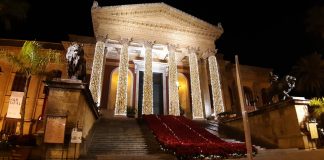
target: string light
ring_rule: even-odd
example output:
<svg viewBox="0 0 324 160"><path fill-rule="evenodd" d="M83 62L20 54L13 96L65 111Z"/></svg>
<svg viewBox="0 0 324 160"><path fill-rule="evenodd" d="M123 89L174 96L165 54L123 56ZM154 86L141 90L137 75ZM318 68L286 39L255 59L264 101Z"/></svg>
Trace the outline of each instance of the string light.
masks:
<svg viewBox="0 0 324 160"><path fill-rule="evenodd" d="M104 50L105 48L105 43L101 41L98 41L96 44L95 48L95 52L93 61L92 70L89 87L89 89L95 102L96 102L99 107L100 105L101 96L103 77L103 70L105 58Z"/></svg>
<svg viewBox="0 0 324 160"><path fill-rule="evenodd" d="M177 83L178 79L177 72L177 66L175 56L175 46L171 45L168 45L169 54L169 58L168 62L169 66L169 115L180 115L179 102L178 88Z"/></svg>
<svg viewBox="0 0 324 160"><path fill-rule="evenodd" d="M197 56L194 50L189 48L188 50L189 52L190 73L191 85L191 91L193 116L194 120L196 118L203 118L203 112L201 95L200 84L198 68Z"/></svg>
<svg viewBox="0 0 324 160"><path fill-rule="evenodd" d="M224 106L222 94L220 79L219 73L217 60L215 56L211 56L208 58L209 64L210 75L212 90L212 94L213 102L215 117L216 118L219 113L224 112Z"/></svg>
<svg viewBox="0 0 324 160"><path fill-rule="evenodd" d="M129 59L128 52L128 47L130 40L128 39L122 39L121 41L122 47L120 55L119 72L118 78L117 91L115 109L115 115L126 115L127 107L127 95L128 71L128 63Z"/></svg>
<svg viewBox="0 0 324 160"><path fill-rule="evenodd" d="M152 50L153 42L146 41L144 42L145 52L145 68L144 75L143 94L143 114L153 114L153 81L152 62Z"/></svg>

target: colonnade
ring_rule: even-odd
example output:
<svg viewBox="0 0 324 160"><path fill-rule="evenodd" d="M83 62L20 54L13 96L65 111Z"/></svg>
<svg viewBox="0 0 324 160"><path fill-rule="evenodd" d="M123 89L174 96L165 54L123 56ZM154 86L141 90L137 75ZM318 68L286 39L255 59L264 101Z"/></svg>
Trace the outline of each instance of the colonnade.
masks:
<svg viewBox="0 0 324 160"><path fill-rule="evenodd" d="M209 76L211 84L212 97L215 115L224 111L224 106L221 88L221 84L219 70L216 58L215 53L209 54L210 56L201 60L197 55L198 49L190 47L185 48L187 52L186 54L189 58L191 98L192 112L193 119L199 119L210 116L211 112L211 105L210 101L207 71L207 59L210 73L209 71ZM129 48L131 41L130 39L121 39L119 42L121 46L119 58L119 70L115 110L115 115L126 115L127 105L127 75L129 60ZM143 105L142 114L153 114L153 72L152 67L153 59L152 52L155 42L145 41L142 44L144 55L144 71L143 94ZM168 93L169 97L168 110L168 115L180 115L179 98L177 85L176 85L178 77L176 53L177 45L168 44L166 46L168 54ZM103 80L105 56L105 46L109 46L109 42L97 41L95 49L91 78L89 87L95 102L99 103L100 101ZM204 90L202 95L202 89Z"/></svg>

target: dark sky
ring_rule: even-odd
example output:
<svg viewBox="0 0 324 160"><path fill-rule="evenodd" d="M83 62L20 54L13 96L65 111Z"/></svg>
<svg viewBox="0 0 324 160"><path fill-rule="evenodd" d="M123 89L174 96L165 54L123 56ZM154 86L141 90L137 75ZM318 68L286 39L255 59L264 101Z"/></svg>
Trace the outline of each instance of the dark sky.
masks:
<svg viewBox="0 0 324 160"><path fill-rule="evenodd" d="M306 31L305 19L307 16L307 12L312 6L324 4L321 0L269 0L249 1L235 0L169 0L163 2L203 20L215 25L220 21L224 29L224 33L216 43L219 52L223 54L227 60L234 61L234 54L239 55L240 63L243 64L274 68L275 73L286 75L298 57L317 51L323 51L323 45L313 39ZM0 31L0 38L28 39L33 40L58 42L68 39L68 34L76 34L80 35L93 36L90 10L93 0L29 0L30 6L25 22L15 23L12 31L8 32L3 30ZM136 0L98 0L100 6L138 3L145 2L160 2L162 1Z"/></svg>

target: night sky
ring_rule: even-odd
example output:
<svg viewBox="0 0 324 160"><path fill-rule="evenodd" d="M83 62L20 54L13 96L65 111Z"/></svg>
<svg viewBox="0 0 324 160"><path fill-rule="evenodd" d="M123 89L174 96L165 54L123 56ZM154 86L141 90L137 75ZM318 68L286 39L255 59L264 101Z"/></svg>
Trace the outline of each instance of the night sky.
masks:
<svg viewBox="0 0 324 160"><path fill-rule="evenodd" d="M297 58L314 52L315 51L324 54L323 41L318 35L306 32L306 25L305 20L308 15L308 11L315 6L323 5L323 1L317 0L261 0L257 1L225 0L169 0L163 2L203 20L215 25L220 21L224 29L224 33L216 43L219 53L223 53L226 60L234 61L234 55L239 55L240 64L243 64L274 68L274 72L280 75L287 74ZM89 0L29 0L30 8L24 21L14 22L11 31L5 31L2 26L0 33L0 38L20 39L58 42L68 40L68 34L75 34L89 36L93 36L93 32L90 9L92 5L93 1ZM140 3L145 2L160 2L162 1L126 0L98 0L100 6Z"/></svg>

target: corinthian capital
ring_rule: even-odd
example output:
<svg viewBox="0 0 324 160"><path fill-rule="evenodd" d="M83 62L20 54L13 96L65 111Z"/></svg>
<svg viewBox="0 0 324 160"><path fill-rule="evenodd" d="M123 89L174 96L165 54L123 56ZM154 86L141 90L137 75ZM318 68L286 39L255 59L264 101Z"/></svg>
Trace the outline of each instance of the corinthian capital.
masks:
<svg viewBox="0 0 324 160"><path fill-rule="evenodd" d="M132 40L131 38L121 38L119 41L123 46L126 45L128 46Z"/></svg>
<svg viewBox="0 0 324 160"><path fill-rule="evenodd" d="M196 55L199 49L198 47L191 47L189 46L187 47L188 51L189 54L194 53L196 53Z"/></svg>
<svg viewBox="0 0 324 160"><path fill-rule="evenodd" d="M167 44L168 50L170 52L175 52L178 47L177 45L171 44Z"/></svg>
<svg viewBox="0 0 324 160"><path fill-rule="evenodd" d="M146 49L152 49L152 48L155 43L155 41L144 41L143 44Z"/></svg>

